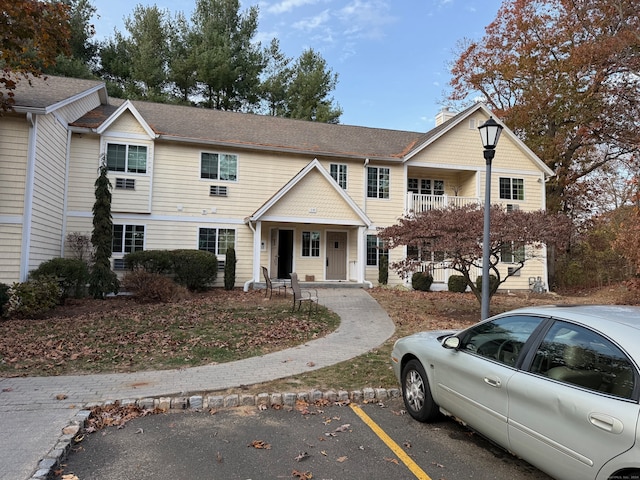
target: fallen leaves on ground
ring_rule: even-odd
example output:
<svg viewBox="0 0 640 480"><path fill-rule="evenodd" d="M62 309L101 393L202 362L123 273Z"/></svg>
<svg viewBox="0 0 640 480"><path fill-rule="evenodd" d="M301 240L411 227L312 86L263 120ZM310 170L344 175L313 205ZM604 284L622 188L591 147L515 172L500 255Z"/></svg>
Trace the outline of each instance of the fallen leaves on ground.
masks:
<svg viewBox="0 0 640 480"><path fill-rule="evenodd" d="M134 404L126 405L122 406L118 402L109 405L94 407L85 425L84 431L88 433L92 433L110 426L114 426L118 428L124 428L125 424L133 419L146 416L155 413L159 413L158 409L144 409ZM138 429L135 433L142 433L142 429Z"/></svg>
<svg viewBox="0 0 640 480"><path fill-rule="evenodd" d="M267 450L271 449L271 445L261 440L253 440L248 446L248 447L252 447L256 449L263 449Z"/></svg>
<svg viewBox="0 0 640 480"><path fill-rule="evenodd" d="M314 477L310 471L304 472L302 472L297 470L293 470L292 473L292 477L296 477L300 480L310 480Z"/></svg>
<svg viewBox="0 0 640 480"><path fill-rule="evenodd" d="M324 335L333 329L324 319L323 311L311 317L290 312L290 299L264 299L264 292L214 289L175 303L139 303L129 296L110 297L104 300L87 299L68 299L66 304L58 307L41 319L11 319L0 321L0 376L61 375L83 373L125 372L148 369L160 369L228 361L271 352L299 344Z"/></svg>

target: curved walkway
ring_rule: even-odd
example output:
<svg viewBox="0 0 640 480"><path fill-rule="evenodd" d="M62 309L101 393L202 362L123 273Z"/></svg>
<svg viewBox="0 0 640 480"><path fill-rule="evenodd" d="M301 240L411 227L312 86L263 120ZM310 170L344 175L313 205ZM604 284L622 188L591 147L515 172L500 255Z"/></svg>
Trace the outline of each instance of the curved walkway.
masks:
<svg viewBox="0 0 640 480"><path fill-rule="evenodd" d="M393 335L395 327L389 316L365 290L332 288L319 290L320 303L337 313L342 319L338 329L327 336L290 349L234 362L166 371L148 371L125 374L111 374L47 377L8 378L0 379L0 480L25 480L32 478L39 462L56 444L63 430L84 406L118 400L181 395L216 391L283 378L332 365L360 355L380 345Z"/></svg>

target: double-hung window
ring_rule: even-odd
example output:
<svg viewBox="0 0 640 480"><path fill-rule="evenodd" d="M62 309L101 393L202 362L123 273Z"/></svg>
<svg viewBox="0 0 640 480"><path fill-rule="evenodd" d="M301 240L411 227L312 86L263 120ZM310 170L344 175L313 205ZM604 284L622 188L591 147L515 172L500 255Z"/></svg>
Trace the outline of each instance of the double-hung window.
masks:
<svg viewBox="0 0 640 480"><path fill-rule="evenodd" d="M107 168L109 171L133 173L147 173L147 147L140 145L119 144L109 143L107 146L106 158L107 162Z"/></svg>
<svg viewBox="0 0 640 480"><path fill-rule="evenodd" d="M381 257L388 257L388 249L383 241L375 235L367 235L367 259L366 257L367 266L377 266Z"/></svg>
<svg viewBox="0 0 640 480"><path fill-rule="evenodd" d="M330 164L330 174L333 179L337 182L342 189L347 189L347 165L343 164Z"/></svg>
<svg viewBox="0 0 640 480"><path fill-rule="evenodd" d="M500 255L502 263L510 263L514 264L523 263L525 260L525 247L522 243L518 242L505 242L501 248Z"/></svg>
<svg viewBox="0 0 640 480"><path fill-rule="evenodd" d="M114 224L112 230L113 234L112 239L112 253L128 253L144 250L144 243L145 229L144 225L132 225Z"/></svg>
<svg viewBox="0 0 640 480"><path fill-rule="evenodd" d="M219 257L223 257L226 253L227 249L230 247L235 249L235 229L215 228L200 228L199 231L198 246L199 250L204 250L213 253Z"/></svg>
<svg viewBox="0 0 640 480"><path fill-rule="evenodd" d="M381 167L367 167L367 198L378 198L389 199L390 172L389 168Z"/></svg>
<svg viewBox="0 0 640 480"><path fill-rule="evenodd" d="M524 179L517 178L499 177L499 189L500 199L513 200L524 200Z"/></svg>
<svg viewBox="0 0 640 480"><path fill-rule="evenodd" d="M320 257L320 232L312 231L302 231L302 257Z"/></svg>
<svg viewBox="0 0 640 480"><path fill-rule="evenodd" d="M237 155L229 154L213 153L201 152L201 172L200 177L203 179L207 179L227 181L237 181L238 158Z"/></svg>

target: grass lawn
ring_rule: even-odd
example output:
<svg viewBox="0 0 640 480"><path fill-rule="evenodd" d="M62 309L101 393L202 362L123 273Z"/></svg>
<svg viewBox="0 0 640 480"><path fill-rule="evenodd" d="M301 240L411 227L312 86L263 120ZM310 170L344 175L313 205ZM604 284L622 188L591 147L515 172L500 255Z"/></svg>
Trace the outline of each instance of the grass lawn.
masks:
<svg viewBox="0 0 640 480"><path fill-rule="evenodd" d="M217 289L176 303L164 304L140 304L130 297L111 298L103 301L88 299L70 301L42 319L12 319L0 321L0 377L125 372L187 367L216 362L226 362L287 348L327 334L339 325L339 317L321 306L319 314L308 317L306 313L291 313L291 297L274 296L266 300L262 291L227 291ZM463 328L478 321L481 308L473 295L444 292L421 292L396 289L375 288L368 291L390 315L396 325L395 335L378 348L356 358L333 366L263 385L247 386L248 391L294 391L314 388L352 390L367 387L397 387L389 362L391 348L397 338L422 330ZM498 294L491 300L491 314L533 304L566 303L637 303L623 287L616 286L564 295Z"/></svg>

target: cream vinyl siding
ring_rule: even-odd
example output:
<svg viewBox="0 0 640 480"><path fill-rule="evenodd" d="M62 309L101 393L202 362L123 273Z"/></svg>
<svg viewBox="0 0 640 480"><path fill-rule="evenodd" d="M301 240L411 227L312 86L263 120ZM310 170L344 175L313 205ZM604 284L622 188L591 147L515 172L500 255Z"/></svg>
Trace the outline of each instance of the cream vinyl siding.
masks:
<svg viewBox="0 0 640 480"><path fill-rule="evenodd" d="M95 135L85 134L73 134L71 144L67 207L68 212L90 214L92 210L95 199L95 189L94 185L98 175L98 169L100 162L100 144L99 137Z"/></svg>
<svg viewBox="0 0 640 480"><path fill-rule="evenodd" d="M23 216L24 196L26 182L26 167L28 147L28 139L29 133L27 121L24 117L19 118L8 115L0 118L0 221L3 216Z"/></svg>
<svg viewBox="0 0 640 480"><path fill-rule="evenodd" d="M364 167L364 159L357 161L350 159L336 159L321 160L321 164L330 175L330 165L333 164L347 165L347 188L344 190L359 207L364 209L364 197L365 187L364 187L366 179L363 173L363 169L366 173L366 167Z"/></svg>
<svg viewBox="0 0 640 480"><path fill-rule="evenodd" d="M101 104L98 92L94 92L79 99L70 104L56 110L55 115L59 117L63 120L68 123L75 121L89 111L97 107Z"/></svg>
<svg viewBox="0 0 640 480"><path fill-rule="evenodd" d="M404 210L406 191L406 185L403 166L400 162L396 163L384 163L372 162L360 172L363 179L363 190L361 194L365 202L365 212L375 225L375 226L382 227L394 224L402 214ZM389 168L389 198L384 199L380 198L367 198L367 167Z"/></svg>
<svg viewBox="0 0 640 480"><path fill-rule="evenodd" d="M18 224L0 224L0 245L3 245L0 249L0 283L10 284L17 281L20 276L20 257L22 237L22 225Z"/></svg>
<svg viewBox="0 0 640 480"><path fill-rule="evenodd" d="M125 133L136 135L140 135L148 138L148 134L135 117L127 109L112 123L104 134L110 136Z"/></svg>
<svg viewBox="0 0 640 480"><path fill-rule="evenodd" d="M126 172L109 172L108 177L113 188L111 192L112 194L112 203L111 205L112 213L151 213L150 205L151 189L151 178L149 175L137 174L129 174ZM131 179L135 181L135 189L126 189L116 188L116 182L118 178Z"/></svg>
<svg viewBox="0 0 640 480"><path fill-rule="evenodd" d="M62 241L63 211L65 187L65 181L67 130L51 115L37 116L37 134L36 163L34 175L34 187L31 235L31 251L29 257L29 271L33 270L42 262L61 255Z"/></svg>
<svg viewBox="0 0 640 480"><path fill-rule="evenodd" d="M329 183L316 169L308 174L289 191L284 198L266 212L266 216L308 218L312 223L314 219L329 219L350 221L357 224L361 222L353 210L336 191L335 186Z"/></svg>

